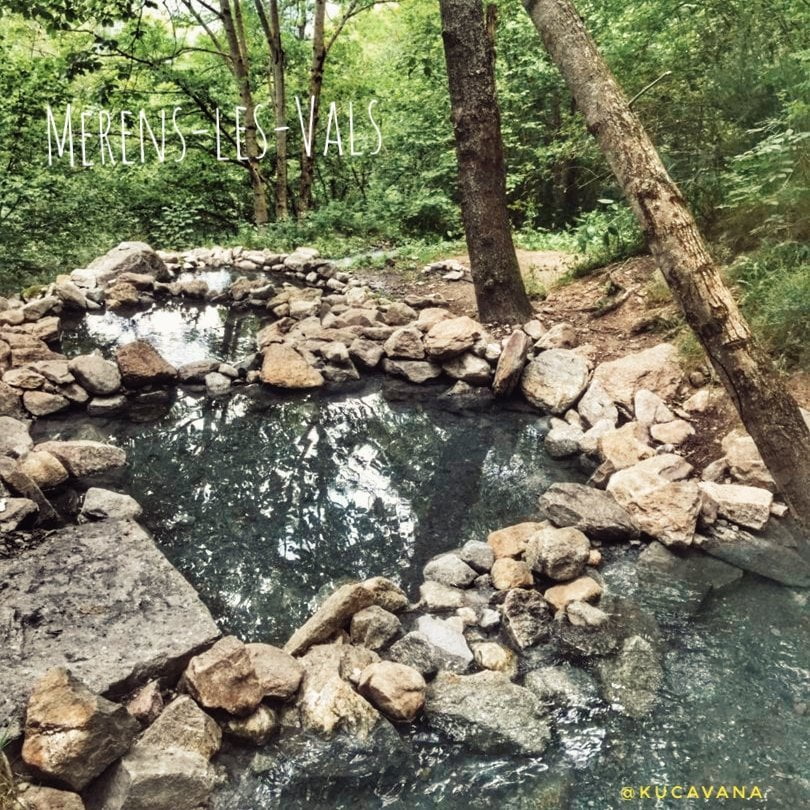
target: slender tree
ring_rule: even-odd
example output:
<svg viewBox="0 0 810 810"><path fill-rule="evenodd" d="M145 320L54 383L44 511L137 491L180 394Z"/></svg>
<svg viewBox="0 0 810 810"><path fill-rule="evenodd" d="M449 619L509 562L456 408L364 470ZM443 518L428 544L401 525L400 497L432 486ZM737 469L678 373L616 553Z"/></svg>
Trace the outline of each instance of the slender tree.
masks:
<svg viewBox="0 0 810 810"><path fill-rule="evenodd" d="M308 88L309 94L307 102L302 108L304 115L304 126L309 128L312 138L308 149L304 146L302 151L298 207L299 215L305 215L312 207L316 157L315 137L320 115L320 104L324 74L324 69L328 51L325 40L325 28L326 0L315 0L313 23L312 54Z"/></svg>
<svg viewBox="0 0 810 810"><path fill-rule="evenodd" d="M597 48L570 0L524 0L524 5L541 36L551 58L561 72L591 132L597 140L645 232L651 250L675 298L717 372L778 487L796 516L810 524L810 433L799 408L769 356L756 341L727 288L677 185L672 181L653 144Z"/></svg>
<svg viewBox="0 0 810 810"><path fill-rule="evenodd" d="M505 165L494 74L494 14L486 21L481 0L440 0L444 49L448 75L457 155L462 214L476 295L479 317L486 322L520 322L530 318L532 311L523 283L512 238L507 206Z"/></svg>

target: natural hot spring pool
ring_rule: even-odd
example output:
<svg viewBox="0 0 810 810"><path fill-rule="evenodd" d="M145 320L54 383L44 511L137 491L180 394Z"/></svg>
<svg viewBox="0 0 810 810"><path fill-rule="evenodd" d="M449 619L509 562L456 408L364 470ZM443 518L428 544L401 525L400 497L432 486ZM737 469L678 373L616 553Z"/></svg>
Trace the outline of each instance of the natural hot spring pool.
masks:
<svg viewBox="0 0 810 810"><path fill-rule="evenodd" d="M224 628L245 638L280 642L307 616L319 592L343 578L388 575L412 588L426 559L436 553L533 514L537 495L553 481L579 479L576 468L548 460L541 448L543 422L531 413L508 411L460 416L437 407L433 399L389 402L375 381L350 393L286 396L248 390L217 401L182 393L166 415L147 423L95 419L39 422L52 434L110 439L126 447L131 463L117 483L143 504L146 524L168 556L196 587ZM645 720L628 720L594 697L575 709L559 710L554 741L542 759L474 755L418 725L370 748L304 738L261 750L231 749L221 758L231 778L216 795L218 810L265 808L490 808L749 807L798 808L810 806L810 739L806 709L810 692L810 613L807 594L750 576L705 603L694 617L680 614L635 572L636 549L607 549L603 573L609 590L638 603L661 623L665 678L657 709ZM228 360L248 349L255 320L240 318L238 331L219 308L173 306L128 320L109 315L92 317L68 338L72 350L111 346L136 336L151 339L175 364L214 355ZM760 786L765 800L623 800L622 786Z"/></svg>

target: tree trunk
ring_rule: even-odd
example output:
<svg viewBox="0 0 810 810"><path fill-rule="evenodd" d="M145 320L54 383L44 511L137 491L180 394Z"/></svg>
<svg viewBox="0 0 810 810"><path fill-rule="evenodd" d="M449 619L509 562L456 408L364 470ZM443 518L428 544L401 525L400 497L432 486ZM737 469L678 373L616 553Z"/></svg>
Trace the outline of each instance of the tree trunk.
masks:
<svg viewBox="0 0 810 810"><path fill-rule="evenodd" d="M254 221L257 226L267 225L269 219L266 186L260 166L256 112L250 80L246 40L241 8L241 0L234 0L236 12L232 13L231 0L220 0L220 10L224 30L227 38L231 69L236 83L241 105L245 110L245 163L249 173L253 196Z"/></svg>
<svg viewBox="0 0 810 810"><path fill-rule="evenodd" d="M274 113L276 156L275 212L277 221L288 218L288 202L287 141L286 108L285 53L282 45L278 0L268 0L269 18L262 0L255 0L255 4L267 42L270 61L268 76Z"/></svg>
<svg viewBox="0 0 810 810"><path fill-rule="evenodd" d="M309 127L311 121L311 130L312 139L310 153L307 155L306 144L302 146L301 168L298 207L299 215L304 215L312 208L313 200L312 194L315 171L316 149L315 137L319 121L320 103L326 57L325 32L325 22L326 0L315 0L313 27L313 49L309 80L309 96L302 108L304 115L304 126Z"/></svg>
<svg viewBox="0 0 810 810"><path fill-rule="evenodd" d="M505 165L494 76L494 54L491 32L494 25L493 16L486 22L481 0L440 0L443 39L448 75L458 163L462 215L480 319L487 322L522 322L532 316L532 309L524 288L512 239L506 199Z"/></svg>
<svg viewBox="0 0 810 810"><path fill-rule="evenodd" d="M669 176L655 148L596 47L570 0L523 0L526 8L552 59L563 74L591 133L595 136L647 236L650 248L689 324L703 346L787 503L800 520L810 524L810 432L796 403L767 353L758 345L724 281L679 190Z"/></svg>

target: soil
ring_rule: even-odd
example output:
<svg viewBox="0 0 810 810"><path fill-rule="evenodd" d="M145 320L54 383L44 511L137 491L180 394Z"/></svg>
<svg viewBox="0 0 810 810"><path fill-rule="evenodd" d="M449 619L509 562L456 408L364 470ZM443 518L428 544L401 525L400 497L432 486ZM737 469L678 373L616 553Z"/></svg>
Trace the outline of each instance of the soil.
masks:
<svg viewBox="0 0 810 810"><path fill-rule="evenodd" d="M688 332L650 256L635 257L600 269L580 278L573 278L570 271L576 262L577 256L555 251L518 251L518 258L528 289L546 288L547 296L532 301L537 317L547 328L565 320L575 327L581 344L590 344L595 364L648 348L665 340L678 342ZM684 353L684 368L688 376L696 372L717 387L712 406L703 413L689 416L697 433L680 450L698 471L722 455L719 443L729 431L741 424L731 401L720 387L699 348ZM474 288L468 272L460 281L444 280L441 272L404 271L394 263L381 271L369 271L368 280L377 282L385 293L402 297L409 295L437 295L445 300L447 308L459 315L476 316ZM801 406L810 410L810 372L795 372L789 379L789 387ZM508 332L508 327L488 325L496 336ZM448 258L469 266L467 255L455 255ZM682 392L684 400L698 389L687 384Z"/></svg>

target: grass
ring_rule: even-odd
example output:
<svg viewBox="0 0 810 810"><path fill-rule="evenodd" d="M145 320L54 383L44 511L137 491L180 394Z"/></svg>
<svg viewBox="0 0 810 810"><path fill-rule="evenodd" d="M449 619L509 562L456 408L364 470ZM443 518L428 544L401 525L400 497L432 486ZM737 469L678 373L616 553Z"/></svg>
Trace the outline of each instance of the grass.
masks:
<svg viewBox="0 0 810 810"><path fill-rule="evenodd" d="M17 792L14 777L11 766L4 751L9 741L7 732L4 729L0 734L0 810L17 810L22 807L17 797Z"/></svg>

